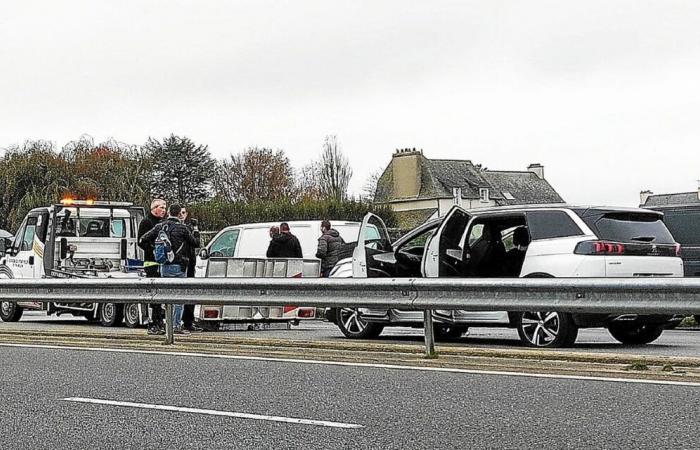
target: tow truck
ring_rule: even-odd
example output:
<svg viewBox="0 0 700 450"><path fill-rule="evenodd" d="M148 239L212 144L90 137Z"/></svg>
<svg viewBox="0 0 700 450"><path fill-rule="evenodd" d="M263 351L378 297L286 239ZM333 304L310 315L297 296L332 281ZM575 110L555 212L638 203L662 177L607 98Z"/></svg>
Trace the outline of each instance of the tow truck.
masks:
<svg viewBox="0 0 700 450"><path fill-rule="evenodd" d="M0 278L111 278L134 277L142 276L142 253L137 244L138 225L145 215L144 209L127 202L64 199L59 203L33 209L28 213L13 238L0 238ZM147 311L142 305L123 305L115 303L66 303L57 298L50 302L0 302L0 319L6 322L19 321L25 310L44 311L48 314L81 316L106 326L117 326L124 322L129 328L145 323Z"/></svg>

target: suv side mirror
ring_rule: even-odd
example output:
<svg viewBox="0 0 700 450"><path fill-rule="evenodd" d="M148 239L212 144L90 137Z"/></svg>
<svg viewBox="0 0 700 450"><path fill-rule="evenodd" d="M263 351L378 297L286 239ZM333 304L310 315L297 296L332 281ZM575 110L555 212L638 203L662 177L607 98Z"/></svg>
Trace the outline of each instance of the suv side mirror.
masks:
<svg viewBox="0 0 700 450"><path fill-rule="evenodd" d="M209 258L209 254L207 248L202 248L199 253L199 257L203 260L205 260Z"/></svg>

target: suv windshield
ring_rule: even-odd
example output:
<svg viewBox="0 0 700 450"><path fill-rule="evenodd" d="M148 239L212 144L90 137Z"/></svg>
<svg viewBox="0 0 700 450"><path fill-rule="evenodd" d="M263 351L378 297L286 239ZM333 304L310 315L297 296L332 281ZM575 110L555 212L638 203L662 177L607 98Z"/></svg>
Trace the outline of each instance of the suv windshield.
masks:
<svg viewBox="0 0 700 450"><path fill-rule="evenodd" d="M648 213L634 213L623 212L619 213L609 213L583 218L586 223L595 231L598 237L602 239L618 242L654 243L655 244L674 244L675 240L662 221L660 215Z"/></svg>

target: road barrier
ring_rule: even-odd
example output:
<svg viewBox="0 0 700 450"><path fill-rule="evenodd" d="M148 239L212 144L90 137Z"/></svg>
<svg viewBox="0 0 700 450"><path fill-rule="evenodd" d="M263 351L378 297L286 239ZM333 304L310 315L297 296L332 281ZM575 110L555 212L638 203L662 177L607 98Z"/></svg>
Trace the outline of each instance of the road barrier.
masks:
<svg viewBox="0 0 700 450"><path fill-rule="evenodd" d="M475 311L549 311L618 314L700 314L700 278L512 278L506 279L410 278L333 279L321 278L197 278L191 279L116 278L109 279L3 279L0 285L0 301L155 303L165 304L169 311L172 304L200 304L278 306L292 303L299 306L332 307L374 307L424 311L426 353L434 354L434 345L431 309L459 309ZM172 324L167 321L166 343L173 343Z"/></svg>

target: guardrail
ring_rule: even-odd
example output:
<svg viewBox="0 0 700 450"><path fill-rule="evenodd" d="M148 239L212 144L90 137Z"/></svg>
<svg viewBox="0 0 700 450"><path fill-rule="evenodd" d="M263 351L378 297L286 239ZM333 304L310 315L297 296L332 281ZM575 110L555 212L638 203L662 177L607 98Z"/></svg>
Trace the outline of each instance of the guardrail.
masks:
<svg viewBox="0 0 700 450"><path fill-rule="evenodd" d="M685 314L700 314L700 279L685 278L603 279L593 278L489 279L429 278L372 279L206 278L182 279L125 278L121 279L3 279L0 285L0 301L33 301L143 303L161 303L167 306L166 317L171 317L170 310L173 304L263 305L280 306L291 303L301 306L330 307L368 307L424 310L426 354L435 353L431 309L459 309L477 311L553 311L586 313ZM171 321L166 321L166 343L173 343Z"/></svg>

